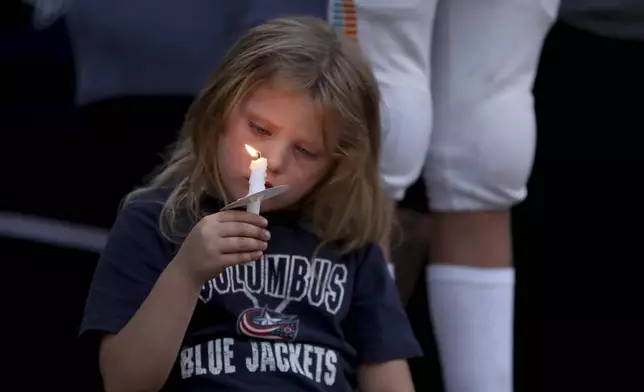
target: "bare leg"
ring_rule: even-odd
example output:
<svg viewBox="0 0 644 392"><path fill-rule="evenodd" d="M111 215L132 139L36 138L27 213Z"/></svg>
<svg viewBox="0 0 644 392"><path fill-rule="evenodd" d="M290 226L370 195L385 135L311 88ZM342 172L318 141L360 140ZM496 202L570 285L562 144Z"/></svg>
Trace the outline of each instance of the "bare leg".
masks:
<svg viewBox="0 0 644 392"><path fill-rule="evenodd" d="M430 260L435 261L428 269L428 295L435 327L447 391L452 392L470 391L509 392L513 390L513 348L514 270L511 266L510 233L509 213L504 211L492 212L445 212L433 214L432 220Z"/></svg>
<svg viewBox="0 0 644 392"><path fill-rule="evenodd" d="M406 305L413 293L415 285L420 276L424 276L424 270L427 258L429 239L430 217L426 214L410 209L398 207L396 214L397 223L392 242L392 250L391 255L396 271L396 281L402 302Z"/></svg>
<svg viewBox="0 0 644 392"><path fill-rule="evenodd" d="M511 266L511 246L510 215L508 211L497 211L495 212L445 212L432 214L432 220L430 260L439 261L443 263L468 266L490 268Z"/></svg>

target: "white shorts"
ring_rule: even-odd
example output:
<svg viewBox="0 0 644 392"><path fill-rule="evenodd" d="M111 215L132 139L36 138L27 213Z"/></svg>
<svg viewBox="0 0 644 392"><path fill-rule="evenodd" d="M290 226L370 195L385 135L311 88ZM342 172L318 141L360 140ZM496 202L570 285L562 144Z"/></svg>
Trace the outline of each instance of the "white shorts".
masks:
<svg viewBox="0 0 644 392"><path fill-rule="evenodd" d="M526 184L532 166L535 144L535 123L532 90L542 44L558 12L559 0L357 0L359 43L371 62L383 96L383 144L381 170L385 190L390 197L401 201L407 188L423 173L431 209L437 211L495 210L508 208L526 198Z"/></svg>

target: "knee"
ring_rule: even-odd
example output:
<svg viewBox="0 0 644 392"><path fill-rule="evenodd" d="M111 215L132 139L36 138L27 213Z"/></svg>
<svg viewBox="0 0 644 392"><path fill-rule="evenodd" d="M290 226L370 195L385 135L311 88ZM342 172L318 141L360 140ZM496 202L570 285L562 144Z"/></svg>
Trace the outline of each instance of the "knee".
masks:
<svg viewBox="0 0 644 392"><path fill-rule="evenodd" d="M436 138L432 141L424 172L430 206L434 211L492 211L505 210L522 201L527 195L526 184L531 171L534 157L536 127L531 93L523 89L517 89L492 96L479 105L460 116L451 116L448 121L437 122L435 132Z"/></svg>
<svg viewBox="0 0 644 392"><path fill-rule="evenodd" d="M422 170L430 140L432 117L431 96L427 87L409 85L404 88L383 86L383 92L382 127L383 131L380 170L383 187L387 196L397 201L402 200L406 191L418 178Z"/></svg>

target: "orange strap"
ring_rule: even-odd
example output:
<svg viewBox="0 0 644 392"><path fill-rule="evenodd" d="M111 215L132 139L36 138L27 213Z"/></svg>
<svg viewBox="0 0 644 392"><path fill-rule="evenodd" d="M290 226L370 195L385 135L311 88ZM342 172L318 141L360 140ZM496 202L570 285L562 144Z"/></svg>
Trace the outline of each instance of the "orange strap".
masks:
<svg viewBox="0 0 644 392"><path fill-rule="evenodd" d="M355 5L353 0L330 0L331 2L330 22L335 27L346 34L350 39L355 40L357 39L357 14Z"/></svg>

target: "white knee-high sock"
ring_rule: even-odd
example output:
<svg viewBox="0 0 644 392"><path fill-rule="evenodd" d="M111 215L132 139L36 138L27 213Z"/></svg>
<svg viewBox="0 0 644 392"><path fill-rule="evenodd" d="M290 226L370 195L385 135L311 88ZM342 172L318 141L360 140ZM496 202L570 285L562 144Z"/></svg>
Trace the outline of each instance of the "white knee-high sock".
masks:
<svg viewBox="0 0 644 392"><path fill-rule="evenodd" d="M443 373L446 392L511 392L513 388L513 327L515 268L482 268L441 264L427 267L428 297Z"/></svg>

